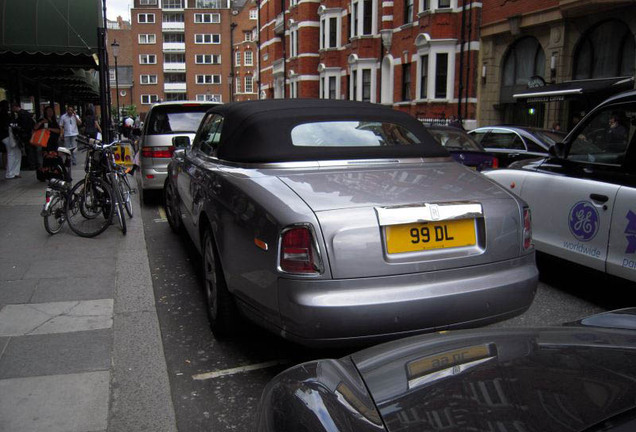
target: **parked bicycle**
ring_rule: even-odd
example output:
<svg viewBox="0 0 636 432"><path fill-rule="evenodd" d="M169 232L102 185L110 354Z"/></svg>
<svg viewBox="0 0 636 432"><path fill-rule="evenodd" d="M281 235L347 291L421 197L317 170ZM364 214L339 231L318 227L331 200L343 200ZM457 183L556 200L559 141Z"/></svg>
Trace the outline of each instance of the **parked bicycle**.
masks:
<svg viewBox="0 0 636 432"><path fill-rule="evenodd" d="M59 233L66 221L66 210L67 200L71 187L70 165L72 154L66 147L59 147L58 152L60 159L58 170L61 178L53 178L49 179L46 191L46 200L41 213L46 231L52 235Z"/></svg>
<svg viewBox="0 0 636 432"><path fill-rule="evenodd" d="M116 177L111 168L112 153L108 148L115 143L103 144L97 140L80 137L77 142L83 145L87 153L85 165L85 177L72 187L67 198L66 215L69 226L75 233L83 237L93 237L99 235L111 224L114 214L117 213L123 231L125 234L125 219L123 215L123 205L122 200L117 198L119 194L119 186L116 194L111 187L111 184L119 185L112 177Z"/></svg>

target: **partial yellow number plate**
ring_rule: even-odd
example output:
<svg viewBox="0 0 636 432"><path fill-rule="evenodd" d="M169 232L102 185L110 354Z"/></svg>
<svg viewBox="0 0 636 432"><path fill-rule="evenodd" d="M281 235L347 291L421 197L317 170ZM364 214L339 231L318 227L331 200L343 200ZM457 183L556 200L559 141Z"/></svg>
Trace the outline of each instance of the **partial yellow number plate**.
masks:
<svg viewBox="0 0 636 432"><path fill-rule="evenodd" d="M476 241L475 227L475 223L474 219L463 219L461 220L455 220L410 224L386 226L385 231L387 251L390 254L419 251L427 250L452 248L475 245Z"/></svg>

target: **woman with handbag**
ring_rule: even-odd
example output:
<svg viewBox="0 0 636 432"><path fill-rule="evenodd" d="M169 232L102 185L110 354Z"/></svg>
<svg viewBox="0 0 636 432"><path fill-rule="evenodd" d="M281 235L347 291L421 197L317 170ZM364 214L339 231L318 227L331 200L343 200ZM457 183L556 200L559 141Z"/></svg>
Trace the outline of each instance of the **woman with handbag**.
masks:
<svg viewBox="0 0 636 432"><path fill-rule="evenodd" d="M9 104L7 100L2 100L0 103L0 140L6 149L5 178L10 179L20 178L20 169L22 153L17 141L13 134L11 127L11 118L9 112Z"/></svg>
<svg viewBox="0 0 636 432"><path fill-rule="evenodd" d="M44 116L35 124L34 131L46 128L49 132L49 137L46 146L42 148L42 166L36 172L36 176L41 182L51 178L62 178L63 174L59 167L61 160L57 151L58 147L58 143L61 132L53 107L47 106L44 111Z"/></svg>

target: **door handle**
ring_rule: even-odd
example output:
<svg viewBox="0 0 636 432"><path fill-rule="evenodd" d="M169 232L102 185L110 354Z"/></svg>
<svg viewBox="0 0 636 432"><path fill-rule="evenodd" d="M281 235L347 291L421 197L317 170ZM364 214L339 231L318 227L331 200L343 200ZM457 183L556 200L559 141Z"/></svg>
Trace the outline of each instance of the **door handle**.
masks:
<svg viewBox="0 0 636 432"><path fill-rule="evenodd" d="M605 195L597 194L593 193L589 195L591 200L601 203L604 203L608 201L609 197Z"/></svg>

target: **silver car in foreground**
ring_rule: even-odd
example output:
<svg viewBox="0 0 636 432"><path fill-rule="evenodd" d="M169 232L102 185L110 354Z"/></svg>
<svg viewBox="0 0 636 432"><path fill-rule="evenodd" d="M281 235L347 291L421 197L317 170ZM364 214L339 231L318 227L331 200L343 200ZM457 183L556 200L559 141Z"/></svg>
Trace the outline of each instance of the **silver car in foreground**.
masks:
<svg viewBox="0 0 636 432"><path fill-rule="evenodd" d="M436 143L419 122L410 116L385 107L358 102L313 100L271 100L227 104L209 109L191 146L175 151L164 190L167 216L173 230L185 229L202 255L208 312L213 332L220 337L233 333L239 313L286 338L308 345L329 345L392 338L425 331L480 325L518 315L527 309L534 298L538 276L531 239L530 212L522 201L485 177L453 161L446 150Z"/></svg>
<svg viewBox="0 0 636 432"><path fill-rule="evenodd" d="M178 102L166 102L153 105L146 116L140 140L141 187L143 191L162 188L167 175L167 167L175 147L174 138L179 136L183 140L192 140L206 111L216 104L193 101L180 101Z"/></svg>

